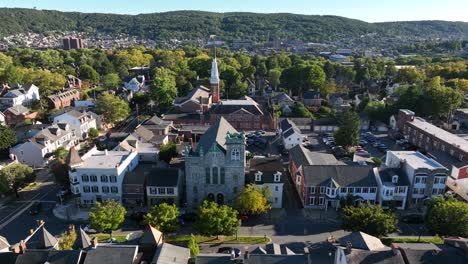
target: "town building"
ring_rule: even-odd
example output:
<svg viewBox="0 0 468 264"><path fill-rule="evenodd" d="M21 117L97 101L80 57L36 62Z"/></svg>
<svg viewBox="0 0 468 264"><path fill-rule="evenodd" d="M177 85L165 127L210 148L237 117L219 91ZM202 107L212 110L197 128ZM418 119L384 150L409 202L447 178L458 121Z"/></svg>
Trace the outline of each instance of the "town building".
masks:
<svg viewBox="0 0 468 264"><path fill-rule="evenodd" d="M296 124L288 119L283 119L278 123L278 127L277 134L281 136L282 142L285 149L288 150L302 143L303 137L300 130L296 125Z"/></svg>
<svg viewBox="0 0 468 264"><path fill-rule="evenodd" d="M409 182L404 172L398 169L385 168L380 170L379 170L376 178L379 187L378 198L379 203L383 209L387 209L391 207L401 210L405 209L408 194Z"/></svg>
<svg viewBox="0 0 468 264"><path fill-rule="evenodd" d="M183 179L181 170L177 168L153 168L148 172L147 179L146 189L147 203L148 206L152 206L157 205L163 203L174 204L178 206L181 204L183 184Z"/></svg>
<svg viewBox="0 0 468 264"><path fill-rule="evenodd" d="M31 120L31 121L37 118L37 112L31 112L29 109L22 105L18 105L7 108L3 113L4 119L5 124L11 127L16 127L16 126L24 124L26 120Z"/></svg>
<svg viewBox="0 0 468 264"><path fill-rule="evenodd" d="M6 88L4 94L1 95L0 100L0 105L1 109L5 109L10 107L22 105L25 106L29 105L35 101L40 100L39 88L33 84L27 85L18 85L18 87L11 89Z"/></svg>
<svg viewBox="0 0 468 264"><path fill-rule="evenodd" d="M129 91L133 91L131 92L136 93L142 89L145 85L145 77L142 75L135 77L130 76L126 77L123 81L124 87Z"/></svg>
<svg viewBox="0 0 468 264"><path fill-rule="evenodd" d="M271 197L269 198L272 208L283 208L283 186L287 176L285 169L280 158L274 157L255 157L250 160L250 165L249 170L245 177L248 184L251 184L255 187L264 188L268 188L271 193Z"/></svg>
<svg viewBox="0 0 468 264"><path fill-rule="evenodd" d="M69 153L68 164L71 168L69 172L70 182L70 187L74 195L79 195L80 203L84 205L91 205L97 202L102 202L108 199L113 199L122 202L122 185L125 175L135 169L139 162L137 151L107 151L109 150L100 151L95 148L93 148L81 157L80 157L75 148L71 148Z"/></svg>
<svg viewBox="0 0 468 264"><path fill-rule="evenodd" d="M63 47L63 49L67 50L74 49L79 49L84 48L83 42L81 38L70 37L62 39Z"/></svg>
<svg viewBox="0 0 468 264"><path fill-rule="evenodd" d="M85 111L82 112L74 110L72 110L55 117L53 122L56 124L59 123L65 123L69 124L72 130L76 137L82 140L86 139L88 137L88 133L91 128L97 129L96 120L93 116Z"/></svg>
<svg viewBox="0 0 468 264"><path fill-rule="evenodd" d="M460 166L458 166L452 165L451 173L450 175L447 179L446 186L450 189L449 193L463 201L468 202L468 165Z"/></svg>
<svg viewBox="0 0 468 264"><path fill-rule="evenodd" d="M174 105L178 111L186 113L199 112L207 112L211 106L211 98L210 89L205 87L201 85L194 88L189 92L187 96L183 97L179 97L174 100Z"/></svg>
<svg viewBox="0 0 468 264"><path fill-rule="evenodd" d="M445 185L448 175L448 169L441 165L441 164L419 152L413 151L388 151L386 156L385 167L401 170L407 179L408 185L408 201L407 203L409 207L421 206L425 200L436 196L445 194L446 185Z"/></svg>
<svg viewBox="0 0 468 264"><path fill-rule="evenodd" d="M15 160L33 167L42 167L48 164L48 163L53 156L53 152L57 149L61 147L68 149L78 144L77 140L68 124L60 123L50 126L40 131L26 142L18 144L10 149L10 154L12 154Z"/></svg>
<svg viewBox="0 0 468 264"><path fill-rule="evenodd" d="M314 132L319 133L328 133L337 131L339 129L339 125L338 120L337 120L334 118L319 118L317 119L312 121L312 127Z"/></svg>
<svg viewBox="0 0 468 264"><path fill-rule="evenodd" d="M320 108L322 101L319 91L312 90L308 90L303 92L301 97L302 99L302 101L305 107L312 111L316 112Z"/></svg>
<svg viewBox="0 0 468 264"><path fill-rule="evenodd" d="M430 151L439 151L444 152L461 161L468 161L468 141L460 137L434 125L419 117L416 117L414 112L404 109L400 109L398 116L396 125L398 129L413 145L418 146L421 150L429 152Z"/></svg>
<svg viewBox="0 0 468 264"><path fill-rule="evenodd" d="M235 196L239 194L244 187L245 181L246 155L245 150L245 136L243 132L239 133L227 120L221 117L210 127L202 137L195 148L187 148L185 152L185 172L188 208L196 210L201 203L207 198L222 204L232 204Z"/></svg>
<svg viewBox="0 0 468 264"><path fill-rule="evenodd" d="M49 108L54 109L58 109L67 107L72 106L73 102L79 100L80 100L80 91L77 89L69 89L64 91L63 91L53 95L47 97L49 105Z"/></svg>

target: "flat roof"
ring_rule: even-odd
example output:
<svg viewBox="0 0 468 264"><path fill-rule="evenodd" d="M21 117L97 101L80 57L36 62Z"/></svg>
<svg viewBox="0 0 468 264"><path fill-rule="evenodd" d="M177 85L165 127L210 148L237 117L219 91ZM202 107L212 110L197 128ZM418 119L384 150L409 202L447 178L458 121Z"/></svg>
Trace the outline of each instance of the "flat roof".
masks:
<svg viewBox="0 0 468 264"><path fill-rule="evenodd" d="M257 105L257 103L255 101L251 100L224 100L220 102L222 103L220 104L225 105Z"/></svg>
<svg viewBox="0 0 468 264"><path fill-rule="evenodd" d="M468 153L468 141L458 136L436 126L430 123L419 117L415 117L413 121L409 122L408 123L429 134L431 134L435 137L445 142L446 143L456 147L467 153Z"/></svg>
<svg viewBox="0 0 468 264"><path fill-rule="evenodd" d="M400 160L404 160L406 163L415 168L419 168L436 169L441 168L446 169L445 167L436 161L426 156L419 152L415 151L388 151L397 156Z"/></svg>
<svg viewBox="0 0 468 264"><path fill-rule="evenodd" d="M115 168L119 166L122 162L126 160L131 153L130 151L107 151L107 155L105 151L99 151L94 153L89 157L84 160L83 165L78 168L104 169Z"/></svg>

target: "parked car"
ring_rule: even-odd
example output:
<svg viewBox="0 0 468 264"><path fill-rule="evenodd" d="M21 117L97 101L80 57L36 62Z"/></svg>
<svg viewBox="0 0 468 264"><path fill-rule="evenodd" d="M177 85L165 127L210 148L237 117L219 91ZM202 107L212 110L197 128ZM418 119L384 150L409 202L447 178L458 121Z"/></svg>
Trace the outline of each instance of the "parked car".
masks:
<svg viewBox="0 0 468 264"><path fill-rule="evenodd" d="M40 202L35 202L30 208L29 210L29 214L34 215L39 214L42 208L42 204Z"/></svg>
<svg viewBox="0 0 468 264"><path fill-rule="evenodd" d="M234 252L234 255L236 258L241 256L241 250L237 248L229 247L222 247L218 249L218 253L227 254L233 254Z"/></svg>
<svg viewBox="0 0 468 264"><path fill-rule="evenodd" d="M424 223L424 217L422 215L418 214L409 214L402 217L401 221L408 224L419 224Z"/></svg>

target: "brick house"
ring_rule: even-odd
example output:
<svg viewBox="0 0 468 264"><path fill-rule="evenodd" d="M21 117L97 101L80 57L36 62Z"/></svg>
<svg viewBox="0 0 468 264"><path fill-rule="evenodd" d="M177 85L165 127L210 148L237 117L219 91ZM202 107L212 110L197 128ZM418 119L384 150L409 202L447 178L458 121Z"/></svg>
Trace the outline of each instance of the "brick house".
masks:
<svg viewBox="0 0 468 264"><path fill-rule="evenodd" d="M66 107L71 106L74 101L80 100L80 91L77 89L71 89L49 96L48 95L49 108L54 109L58 109Z"/></svg>
<svg viewBox="0 0 468 264"><path fill-rule="evenodd" d="M18 125L22 124L28 119L34 120L37 116L37 112L32 112L27 108L21 105L15 105L17 106L10 107L3 112L4 117L5 119L5 123L9 126L14 127Z"/></svg>

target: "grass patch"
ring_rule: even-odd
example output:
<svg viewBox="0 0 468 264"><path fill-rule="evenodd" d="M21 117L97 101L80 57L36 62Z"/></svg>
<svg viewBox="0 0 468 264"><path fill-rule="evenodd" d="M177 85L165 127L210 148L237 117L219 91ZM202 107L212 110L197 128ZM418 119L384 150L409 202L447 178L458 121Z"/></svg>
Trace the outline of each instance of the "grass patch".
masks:
<svg viewBox="0 0 468 264"><path fill-rule="evenodd" d="M109 240L110 236L109 234L97 234L91 237L96 237L98 240L98 242L107 242ZM114 235L112 236L116 241L118 243L122 243L127 241L127 236L125 235Z"/></svg>
<svg viewBox="0 0 468 264"><path fill-rule="evenodd" d="M418 237L389 237L383 238L381 239L382 243L388 246L392 243L428 243L439 244L443 244L444 242L443 238L438 236L433 236L435 237L422 237L418 241Z"/></svg>
<svg viewBox="0 0 468 264"><path fill-rule="evenodd" d="M237 240L235 236L219 236L219 240L214 237L196 235L198 236L195 236L197 243L223 243L227 244L230 243L239 244L237 243L244 244L254 244L267 243L271 242L271 238L262 236L237 236ZM175 243L188 243L190 236L188 235L179 235L175 236L167 236L164 241Z"/></svg>
<svg viewBox="0 0 468 264"><path fill-rule="evenodd" d="M36 182L33 182L21 189L21 191L31 191L37 188L40 184Z"/></svg>

